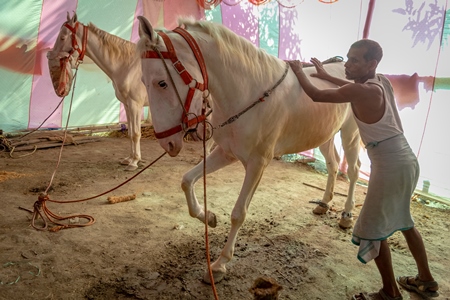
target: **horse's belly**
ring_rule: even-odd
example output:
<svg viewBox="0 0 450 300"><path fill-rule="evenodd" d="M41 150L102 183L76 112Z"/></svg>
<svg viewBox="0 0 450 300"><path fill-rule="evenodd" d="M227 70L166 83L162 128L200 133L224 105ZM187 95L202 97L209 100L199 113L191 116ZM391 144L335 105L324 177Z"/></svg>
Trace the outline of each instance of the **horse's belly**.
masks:
<svg viewBox="0 0 450 300"><path fill-rule="evenodd" d="M285 128L280 136L277 148L282 152L290 153L303 151L318 147L332 138L341 128L343 123L347 121L351 112L350 104L315 103L310 108L293 114L286 123Z"/></svg>

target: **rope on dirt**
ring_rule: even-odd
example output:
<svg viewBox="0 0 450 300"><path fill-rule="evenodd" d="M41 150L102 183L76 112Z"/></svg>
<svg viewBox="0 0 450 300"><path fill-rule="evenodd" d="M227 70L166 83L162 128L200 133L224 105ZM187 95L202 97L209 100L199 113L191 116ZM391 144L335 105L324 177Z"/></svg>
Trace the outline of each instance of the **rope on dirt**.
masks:
<svg viewBox="0 0 450 300"><path fill-rule="evenodd" d="M15 149L15 146L12 146L12 145L11 141L6 138L7 137L3 135L1 131L0 132L0 151L9 151L9 154L11 158L18 158L27 156L32 154L37 150L37 146L36 145L33 151L33 152L15 157L12 155Z"/></svg>
<svg viewBox="0 0 450 300"><path fill-rule="evenodd" d="M206 181L206 126L206 120L203 120L203 140L202 138L203 144L203 172L204 202L205 222L204 220L205 228L205 245L207 261L208 271L212 289L215 299L215 300L219 300L212 272L211 265L210 251L209 247L208 228L208 221L209 213L207 209L207 204ZM206 112L202 111L203 115ZM202 109L205 110L205 108Z"/></svg>
<svg viewBox="0 0 450 300"><path fill-rule="evenodd" d="M46 205L46 201L63 204L64 203L72 203L86 201L102 196L118 188L127 183L143 172L166 154L166 151L162 155L152 162L142 170L121 184L105 192L95 196L83 199L65 201L51 200L48 194L48 191L51 186L57 170L61 161L62 153L67 136L67 131L70 117L77 77L78 67L81 62L77 61L73 84L72 95L70 103L69 110L64 132L64 136L57 163L52 175L49 183L45 191L38 196L38 200L33 204L33 214L31 222L31 226L37 230L45 230L49 227L47 221L44 217L44 214L50 222L56 225L48 230L51 231L58 231L62 229L88 226L94 224L95 220L92 216L80 214L81 215L74 215L63 217L52 212ZM86 219L88 222L81 224L69 224L59 222L61 221L71 219L77 219ZM43 227L37 227L35 224L37 217L41 217L44 223Z"/></svg>
<svg viewBox="0 0 450 300"><path fill-rule="evenodd" d="M144 168L133 176L117 186L109 190L98 195L83 199L62 201L58 200L52 200L46 192L39 195L38 200L34 203L33 208L33 214L31 222L31 226L37 230L41 230L42 231L48 228L48 224L46 218L44 218L44 214L49 221L57 226L49 229L49 230L54 232L62 229L78 227L82 227L91 225L95 223L95 219L91 216L87 215L74 215L63 217L57 215L50 211L46 205L47 201L61 204L81 202L91 200L97 198L113 191L124 185L139 175L155 163L164 156L168 152L165 152L157 158ZM72 218L87 219L89 222L82 224L67 224L58 222ZM38 217L41 217L44 223L43 227L36 227L35 222Z"/></svg>

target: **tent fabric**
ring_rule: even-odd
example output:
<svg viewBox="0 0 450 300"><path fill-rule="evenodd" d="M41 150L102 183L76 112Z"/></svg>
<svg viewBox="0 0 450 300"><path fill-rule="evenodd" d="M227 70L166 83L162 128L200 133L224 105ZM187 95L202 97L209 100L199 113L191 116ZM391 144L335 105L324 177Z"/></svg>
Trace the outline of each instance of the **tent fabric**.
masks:
<svg viewBox="0 0 450 300"><path fill-rule="evenodd" d="M396 98L406 135L421 164L420 189L423 182L432 182L428 191L450 198L450 177L444 172L450 168L449 140L445 136L450 120L446 115L449 109L450 89L450 21L449 0L376 1L372 0L344 1L292 0L270 0L266 1L248 0L131 0L123 1L100 0L96 1L80 0L22 0L0 2L0 129L7 132L37 128L43 123L42 128L64 128L68 119L70 109L70 127L124 123L126 119L123 107L116 98L109 78L94 64L87 59L79 68L72 101L70 93L58 107L61 98L55 95L49 74L46 53L51 49L68 12L72 15L76 11L79 21L85 24L91 22L99 28L133 42L139 40L137 16L145 15L155 27L175 28L179 16L189 16L223 24L269 53L283 59L297 59L307 62L312 56L323 60L337 55L345 58L350 44L364 36L378 41L384 49L384 57L377 70L390 78L396 92ZM362 176L370 173L367 156L362 152L360 157L363 161ZM370 23L365 22L370 11ZM314 155L320 157L316 148Z"/></svg>

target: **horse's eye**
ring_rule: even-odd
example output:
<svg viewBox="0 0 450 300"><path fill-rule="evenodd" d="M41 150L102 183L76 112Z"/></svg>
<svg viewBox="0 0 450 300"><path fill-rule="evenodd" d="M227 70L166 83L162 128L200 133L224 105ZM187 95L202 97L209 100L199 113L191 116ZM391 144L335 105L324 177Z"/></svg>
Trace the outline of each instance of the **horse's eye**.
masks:
<svg viewBox="0 0 450 300"><path fill-rule="evenodd" d="M162 80L158 82L158 85L164 89L166 89L168 87L167 83L163 80Z"/></svg>

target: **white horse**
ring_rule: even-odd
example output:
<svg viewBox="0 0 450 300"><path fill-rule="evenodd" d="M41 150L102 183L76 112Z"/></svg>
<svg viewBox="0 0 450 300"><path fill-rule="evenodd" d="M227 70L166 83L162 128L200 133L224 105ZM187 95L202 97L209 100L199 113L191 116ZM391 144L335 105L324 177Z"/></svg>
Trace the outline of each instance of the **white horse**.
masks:
<svg viewBox="0 0 450 300"><path fill-rule="evenodd" d="M61 97L68 96L73 78L72 68L76 67L77 61L82 61L85 54L111 79L117 99L123 103L126 113L129 137L131 142L131 154L121 161L121 164L127 165L126 170L131 171L137 169L138 163L141 159L140 141L141 137L141 116L143 106L148 106L147 92L141 80L142 73L139 59L136 54L136 44L101 30L91 23L86 26L77 21L76 13L71 17L67 12L67 21L62 25L52 51L48 53L49 68L56 94Z"/></svg>
<svg viewBox="0 0 450 300"><path fill-rule="evenodd" d="M303 151L319 147L326 159L328 174L327 188L322 200L323 204L315 208L316 214L328 211L327 204L332 198L338 167L339 158L333 142L334 135L340 130L348 167L347 171L350 183L343 219L351 220L351 212L354 207L354 191L359 169L360 136L349 104L337 104L315 103L305 94L293 73L285 62L265 52L221 25L204 21L180 20L180 26L173 31L155 30L147 19L138 16L140 23L140 39L138 49L142 59L143 81L148 93L154 129L160 144L172 157L179 153L183 145L184 130L203 119L204 101L210 101L212 106L211 125L214 129L213 138L217 145L205 161L207 174L222 168L239 160L245 168L245 178L236 203L231 214L231 228L225 245L219 257L211 266L215 282L220 281L226 273L226 264L232 259L238 231L243 223L251 200L265 169L275 156ZM216 217L212 212L206 213L197 200L193 186L203 175L203 161L183 176L181 185L187 200L190 215L214 228L217 224ZM343 62L324 65L327 71L336 76L344 78ZM318 87L325 88L336 87L329 82L310 78ZM205 282L210 282L207 272L204 277Z"/></svg>

